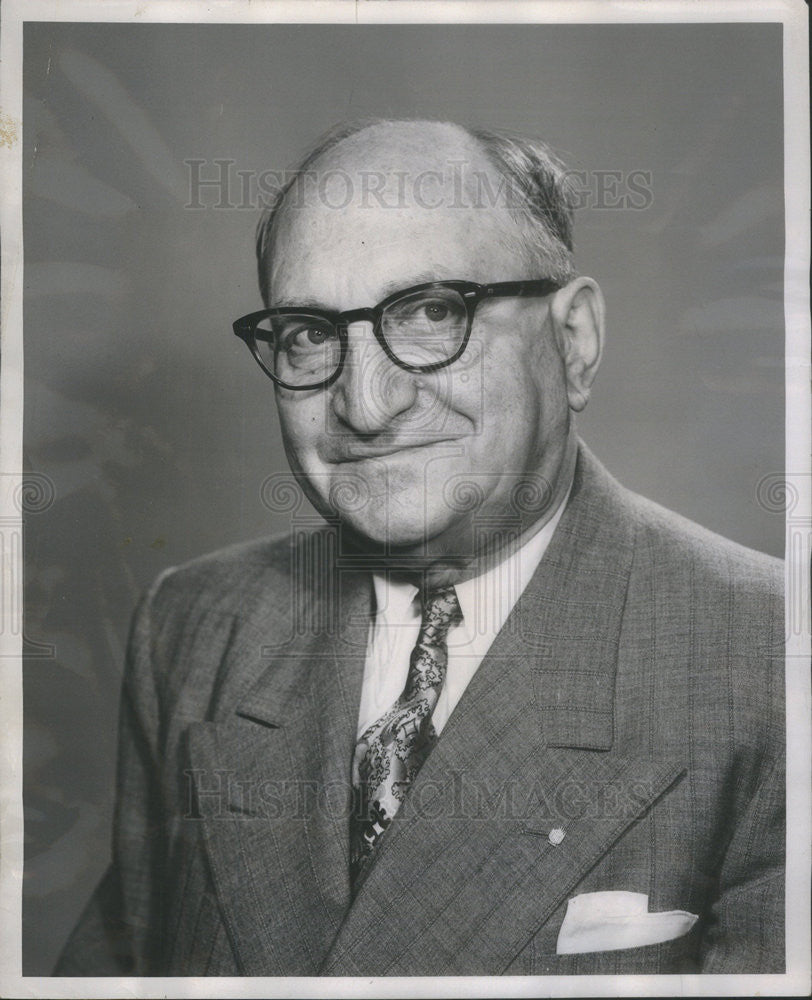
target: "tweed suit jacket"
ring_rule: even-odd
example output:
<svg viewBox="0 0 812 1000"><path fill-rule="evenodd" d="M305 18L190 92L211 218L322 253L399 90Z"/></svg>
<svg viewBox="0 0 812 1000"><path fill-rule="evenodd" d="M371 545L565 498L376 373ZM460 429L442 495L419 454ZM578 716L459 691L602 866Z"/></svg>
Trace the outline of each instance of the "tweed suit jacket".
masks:
<svg viewBox="0 0 812 1000"><path fill-rule="evenodd" d="M335 528L226 550L163 574L143 601L134 619L122 701L119 779L112 863L64 950L56 972L65 975L408 975L782 972L784 968L784 727L782 578L776 561L728 542L621 488L581 446L570 500L541 564L461 699L377 851L375 863L353 902L348 875L349 782L372 597L370 574L337 557ZM570 899L584 893L645 893L650 914L682 910L699 917L687 933L656 943L561 952L559 938Z"/></svg>

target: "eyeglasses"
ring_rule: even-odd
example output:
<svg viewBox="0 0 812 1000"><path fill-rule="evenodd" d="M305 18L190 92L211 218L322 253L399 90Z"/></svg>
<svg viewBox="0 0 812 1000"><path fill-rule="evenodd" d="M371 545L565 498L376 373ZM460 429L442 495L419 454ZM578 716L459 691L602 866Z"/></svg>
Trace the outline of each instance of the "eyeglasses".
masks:
<svg viewBox="0 0 812 1000"><path fill-rule="evenodd" d="M374 307L335 312L319 309L280 306L251 313L233 322L234 334L245 342L264 372L280 386L293 390L312 390L326 387L336 380L342 369L347 351L347 327L352 322L369 321L379 345L396 366L413 373L429 373L450 365L464 353L469 339L477 306L482 300L498 297L546 296L561 286L553 280L503 282L485 285L459 280L434 282L413 286L390 295Z"/></svg>

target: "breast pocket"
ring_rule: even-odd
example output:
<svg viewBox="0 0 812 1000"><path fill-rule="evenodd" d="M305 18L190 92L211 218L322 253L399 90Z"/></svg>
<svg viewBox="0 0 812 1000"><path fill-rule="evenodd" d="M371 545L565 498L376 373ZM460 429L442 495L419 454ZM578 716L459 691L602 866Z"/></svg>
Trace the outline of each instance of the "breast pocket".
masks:
<svg viewBox="0 0 812 1000"><path fill-rule="evenodd" d="M630 975L639 974L688 974L700 972L699 946L701 934L698 923L686 934L665 942L632 948L549 957L545 963L543 956L538 956L537 965L546 965L548 973L569 975L612 974ZM537 975L542 969L536 969Z"/></svg>

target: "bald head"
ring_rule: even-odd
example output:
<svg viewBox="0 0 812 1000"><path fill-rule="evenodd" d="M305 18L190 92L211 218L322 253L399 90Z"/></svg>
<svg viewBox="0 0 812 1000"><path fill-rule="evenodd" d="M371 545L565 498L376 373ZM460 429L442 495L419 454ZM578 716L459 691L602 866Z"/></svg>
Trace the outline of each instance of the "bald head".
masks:
<svg viewBox="0 0 812 1000"><path fill-rule="evenodd" d="M316 167L342 163L349 169L359 166L372 170L397 170L412 162L425 170L448 168L449 160L476 157L482 167L485 163L480 145L462 126L449 122L412 120L380 120L354 129L347 134L316 151L316 157L312 164Z"/></svg>
<svg viewBox="0 0 812 1000"><path fill-rule="evenodd" d="M572 274L571 204L564 169L543 144L482 130L466 129L451 122L380 120L369 123L343 125L326 136L298 167L260 221L257 238L260 287L266 303L270 301L273 276L281 263L274 259L274 246L293 229L318 226L326 211L339 215L363 212L372 242L377 231L396 229L399 213L433 213L432 224L443 226L443 215L465 213L490 227L494 244L512 255L519 251L526 263L528 277L550 277L564 284Z"/></svg>

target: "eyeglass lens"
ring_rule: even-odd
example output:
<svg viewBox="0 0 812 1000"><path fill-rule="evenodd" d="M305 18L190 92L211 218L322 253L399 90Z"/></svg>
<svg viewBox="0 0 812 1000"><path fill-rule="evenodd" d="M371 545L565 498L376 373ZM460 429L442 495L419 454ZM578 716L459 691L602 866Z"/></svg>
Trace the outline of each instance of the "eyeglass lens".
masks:
<svg viewBox="0 0 812 1000"><path fill-rule="evenodd" d="M407 294L388 304L381 314L381 334L389 350L400 362L411 367L431 366L451 358L458 352L466 334L468 312L463 296L455 290L447 288L435 288ZM330 321L303 311L292 311L264 319L255 327L254 338L256 347L266 367L286 384L300 386L322 383L333 375L340 363L341 345L337 329Z"/></svg>

